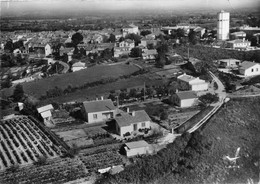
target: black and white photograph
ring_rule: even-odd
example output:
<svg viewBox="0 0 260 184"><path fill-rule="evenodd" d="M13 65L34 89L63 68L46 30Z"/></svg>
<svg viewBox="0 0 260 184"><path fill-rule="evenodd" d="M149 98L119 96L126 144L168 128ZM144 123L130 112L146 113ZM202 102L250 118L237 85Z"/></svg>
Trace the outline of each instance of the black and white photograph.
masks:
<svg viewBox="0 0 260 184"><path fill-rule="evenodd" d="M0 0L0 74L1 78L0 99L0 184L260 184L260 0L25 0Z"/></svg>

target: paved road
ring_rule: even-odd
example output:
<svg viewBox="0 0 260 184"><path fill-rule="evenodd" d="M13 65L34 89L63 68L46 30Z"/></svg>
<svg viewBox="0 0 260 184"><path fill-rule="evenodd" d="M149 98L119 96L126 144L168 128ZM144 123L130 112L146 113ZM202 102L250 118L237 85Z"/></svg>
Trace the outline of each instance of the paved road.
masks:
<svg viewBox="0 0 260 184"><path fill-rule="evenodd" d="M70 67L67 63L66 63L62 61L58 60L56 61L60 63L58 64L60 64L64 67L62 71L60 72L63 73L67 73Z"/></svg>

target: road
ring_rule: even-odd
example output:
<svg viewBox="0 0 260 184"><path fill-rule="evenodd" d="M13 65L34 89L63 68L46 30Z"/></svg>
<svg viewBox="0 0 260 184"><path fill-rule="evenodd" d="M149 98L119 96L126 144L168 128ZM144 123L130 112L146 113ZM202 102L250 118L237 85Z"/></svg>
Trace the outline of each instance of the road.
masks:
<svg viewBox="0 0 260 184"><path fill-rule="evenodd" d="M62 61L58 60L56 61L60 63L58 64L61 64L63 67L63 71L62 69L61 73L67 73L69 69L70 68L68 64Z"/></svg>
<svg viewBox="0 0 260 184"><path fill-rule="evenodd" d="M191 128L187 131L190 133L194 132L195 131L208 121L210 117L212 117L220 108L225 102L225 100L227 96L226 91L225 93L225 88L221 81L210 71L209 72L214 82L216 82L218 87L214 92L219 95L219 101L216 103L211 105L215 106L214 107L210 112L197 123Z"/></svg>

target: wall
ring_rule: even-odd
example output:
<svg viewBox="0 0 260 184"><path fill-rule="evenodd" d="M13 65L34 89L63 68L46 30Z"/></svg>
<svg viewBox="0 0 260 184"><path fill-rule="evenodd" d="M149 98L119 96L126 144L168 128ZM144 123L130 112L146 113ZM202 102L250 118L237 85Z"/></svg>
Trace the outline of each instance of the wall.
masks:
<svg viewBox="0 0 260 184"><path fill-rule="evenodd" d="M254 66L245 70L240 69L240 73L244 75L245 76L249 76L260 75L260 65L258 64ZM252 71L253 68L253 73Z"/></svg>
<svg viewBox="0 0 260 184"><path fill-rule="evenodd" d="M112 110L110 111L95 112L93 113L87 113L87 119L88 123L92 123L105 121L109 119L109 116L107 119L103 114L103 113L107 113L111 112L113 114L113 118L115 114L115 111ZM96 114L97 114L97 118L95 119L94 119L93 115Z"/></svg>
<svg viewBox="0 0 260 184"><path fill-rule="evenodd" d="M190 107L194 105L196 103L197 99L184 99L186 100L181 100L180 107Z"/></svg>
<svg viewBox="0 0 260 184"><path fill-rule="evenodd" d="M148 153L148 148L146 147L140 147L142 148L137 148L129 150L130 149L126 149L127 151L126 150L127 157L136 156L136 155L140 155Z"/></svg>

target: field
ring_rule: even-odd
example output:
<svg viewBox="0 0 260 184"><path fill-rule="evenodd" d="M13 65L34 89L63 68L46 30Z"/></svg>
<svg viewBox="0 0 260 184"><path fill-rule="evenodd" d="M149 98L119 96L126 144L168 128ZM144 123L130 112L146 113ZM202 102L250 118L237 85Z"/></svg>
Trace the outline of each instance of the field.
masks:
<svg viewBox="0 0 260 184"><path fill-rule="evenodd" d="M45 130L40 128L35 122L25 116L20 116L18 117L1 121L0 126L0 171L7 169L12 166L17 165L24 165L31 164L35 162L42 156L49 158L54 158L60 156L62 153L59 145Z"/></svg>
<svg viewBox="0 0 260 184"><path fill-rule="evenodd" d="M25 93L38 97L45 95L46 90L52 89L56 86L62 89L66 89L68 85L75 86L82 86L83 84L98 81L103 79L112 78L118 78L119 76L128 75L135 72L139 70L139 68L133 65L127 65L121 64L123 65L106 66L108 65L97 66L89 68L79 71L71 73L63 74L43 79L36 81L25 83L24 82L23 86ZM11 89L5 89L2 93L6 95L7 96L12 94L13 88L9 88Z"/></svg>
<svg viewBox="0 0 260 184"><path fill-rule="evenodd" d="M69 181L75 180L81 178L88 178L90 175L86 169L83 163L77 158L73 159L67 159L69 158L60 159L60 158L48 162L46 165L42 166L33 166L29 168L22 168L18 169L15 173L11 172L6 172L0 173L0 183L3 184L10 184L19 183L28 184L49 183L62 184Z"/></svg>
<svg viewBox="0 0 260 184"><path fill-rule="evenodd" d="M99 85L96 87L85 89L80 90L66 95L50 99L44 100L39 103L44 104L48 104L53 102L54 101L60 103L62 103L72 101L82 102L91 99L95 99L97 95L98 97L103 96L106 98L109 94L111 90L117 90L129 88L138 86L146 84L147 85L162 85L163 81L159 79L155 80L152 79L148 76L137 76L127 79L121 79L115 82L110 83L101 85Z"/></svg>

